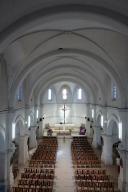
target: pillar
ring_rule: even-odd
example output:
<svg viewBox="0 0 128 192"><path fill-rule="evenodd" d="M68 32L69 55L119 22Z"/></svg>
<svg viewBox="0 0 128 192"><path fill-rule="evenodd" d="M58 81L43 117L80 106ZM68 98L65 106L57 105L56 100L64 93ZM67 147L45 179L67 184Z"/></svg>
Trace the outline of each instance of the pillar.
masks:
<svg viewBox="0 0 128 192"><path fill-rule="evenodd" d="M90 136L91 131L90 133L90 127L91 123L87 118L86 123L86 133L89 138Z"/></svg>
<svg viewBox="0 0 128 192"><path fill-rule="evenodd" d="M9 175L2 174L5 175L6 181L5 180L6 184L6 188L5 191L8 191L8 189L13 183L14 182L12 170L12 166L10 165L10 161L15 151L15 144L11 142L10 143L10 144L8 148L7 148L5 152L2 152L0 155L0 159L3 158L1 159L5 162L1 162L0 165L3 167L0 167L1 172L3 169L5 173L5 165L6 167L6 174L7 174Z"/></svg>
<svg viewBox="0 0 128 192"><path fill-rule="evenodd" d="M30 149L38 147L37 146L36 133L37 127L36 126L32 126L30 127L29 138L29 147Z"/></svg>
<svg viewBox="0 0 128 192"><path fill-rule="evenodd" d="M112 146L113 146L112 140L112 136L111 135L103 134L102 135L104 144L103 145L102 153L101 158L102 161L107 165L112 165L113 164L113 160L112 155L113 150Z"/></svg>
<svg viewBox="0 0 128 192"><path fill-rule="evenodd" d="M93 135L93 139L92 143L93 147L97 148L97 147L101 145L101 141L100 128L99 126L93 126L94 134Z"/></svg>
<svg viewBox="0 0 128 192"><path fill-rule="evenodd" d="M122 143L120 145L119 143L118 149L120 156L122 159L122 165L120 165L120 171L118 179L118 188L123 192L127 192L128 190L128 149L126 149L126 145L125 147Z"/></svg>
<svg viewBox="0 0 128 192"><path fill-rule="evenodd" d="M14 177L12 169L12 164L10 167L10 186L13 186L14 182Z"/></svg>
<svg viewBox="0 0 128 192"><path fill-rule="evenodd" d="M11 158L13 157L14 153L16 148L14 143L11 143L10 150L9 149ZM10 185L12 186L14 183L14 178L12 170L12 165L10 165Z"/></svg>
<svg viewBox="0 0 128 192"><path fill-rule="evenodd" d="M29 160L28 147L27 143L28 139L28 135L26 134L21 136L20 135L19 142L19 166L24 166L27 161Z"/></svg>
<svg viewBox="0 0 128 192"><path fill-rule="evenodd" d="M0 154L0 190L1 192L3 190L4 192L3 188L4 190L5 184L5 152L1 151Z"/></svg>
<svg viewBox="0 0 128 192"><path fill-rule="evenodd" d="M15 151L15 146L13 142L12 144L12 121L13 117L14 113L13 115L14 111L13 108L9 107L8 114L7 112L6 119L6 132L5 130L6 135L5 146L5 150L3 152L4 163L2 163L2 165L5 170L5 190L1 191L3 192L6 191L4 192L8 191L11 183L10 182L10 175L11 171L10 167L11 169L10 162L11 158L13 155Z"/></svg>
<svg viewBox="0 0 128 192"><path fill-rule="evenodd" d="M120 120L122 123L122 138L121 142L118 147L118 150L123 163L122 162L122 167L120 164L120 173L118 179L118 188L123 192L128 192L128 110L126 109L120 109Z"/></svg>
<svg viewBox="0 0 128 192"><path fill-rule="evenodd" d="M34 125L37 125L37 122L39 118L39 110L37 105L35 105L34 108ZM37 109L38 111L38 119L37 116Z"/></svg>
<svg viewBox="0 0 128 192"><path fill-rule="evenodd" d="M94 126L90 125L90 136L88 137L93 138L93 127Z"/></svg>
<svg viewBox="0 0 128 192"><path fill-rule="evenodd" d="M43 117L41 121L39 119L38 127L39 125L39 137L42 137L43 135L43 130L42 126L43 122Z"/></svg>

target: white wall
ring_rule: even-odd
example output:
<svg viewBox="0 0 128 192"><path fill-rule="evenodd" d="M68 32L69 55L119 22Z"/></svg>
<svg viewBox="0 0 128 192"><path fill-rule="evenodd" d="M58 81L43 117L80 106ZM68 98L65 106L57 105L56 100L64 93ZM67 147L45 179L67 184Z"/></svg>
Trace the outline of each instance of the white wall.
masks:
<svg viewBox="0 0 128 192"><path fill-rule="evenodd" d="M65 105L66 110L65 113L65 123L70 124L75 124L79 126L80 126L81 123L85 123L85 116L87 116L87 105L85 104L87 101L87 96L83 89L82 90L82 99L80 100L78 100L77 96L77 92L79 88L83 88L81 86L71 82L61 81L63 82L53 84L50 88L52 89L52 100L50 101L48 101L48 91L46 90L47 91L43 94L41 99L42 103L42 116L46 117L45 118L43 122L44 124L44 125L48 123L53 124L59 124L60 122L64 123L64 103ZM62 91L63 87L66 87L68 91L68 98L65 100L62 99Z"/></svg>
<svg viewBox="0 0 128 192"><path fill-rule="evenodd" d="M66 109L67 109L65 113L65 123L69 123L68 124L72 123L78 125L82 124L80 123L85 123L85 116L87 116L87 106L84 104L66 104ZM44 120L44 124L50 123L51 124L56 124L57 122L57 124L61 122L64 122L64 111L62 110L63 108L63 104L44 104L43 107L43 111L42 115L43 114L45 118Z"/></svg>

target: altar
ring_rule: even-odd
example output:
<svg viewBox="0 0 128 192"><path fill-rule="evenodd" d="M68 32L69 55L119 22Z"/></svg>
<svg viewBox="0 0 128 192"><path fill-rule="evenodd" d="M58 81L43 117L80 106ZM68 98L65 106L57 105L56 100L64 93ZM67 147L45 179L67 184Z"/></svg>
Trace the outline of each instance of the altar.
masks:
<svg viewBox="0 0 128 192"><path fill-rule="evenodd" d="M52 134L53 136L62 135L71 135L75 133L77 133L78 135L79 131L80 124L76 125L73 122L72 124L72 119L70 118L71 119L66 118L68 117L68 113L70 110L69 106L68 106L65 104L63 104L63 108L60 109L61 114L61 118L59 120L57 119L56 123L54 122L55 123L50 123L49 126L50 129L52 129ZM45 133L45 135L47 131L46 129Z"/></svg>
<svg viewBox="0 0 128 192"><path fill-rule="evenodd" d="M55 125L50 125L51 130L52 128L53 136L62 135L69 135L78 134L79 132L79 125L78 127L74 124L53 124ZM45 136L47 133L46 134L47 130L45 130L45 131Z"/></svg>

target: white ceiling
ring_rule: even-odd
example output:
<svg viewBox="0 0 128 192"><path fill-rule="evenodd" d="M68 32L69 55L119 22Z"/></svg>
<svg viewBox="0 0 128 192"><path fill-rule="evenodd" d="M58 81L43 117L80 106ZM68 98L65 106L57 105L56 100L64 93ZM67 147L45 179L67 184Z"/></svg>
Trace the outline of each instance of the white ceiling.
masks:
<svg viewBox="0 0 128 192"><path fill-rule="evenodd" d="M107 1L103 0L93 1L59 1L55 0L43 1L26 1L22 0L20 3L16 1L7 1L11 3L4 1L2 3L0 9L0 26L2 32L0 37L1 43L0 49L6 61L8 69L9 87L13 98L16 89L21 81L26 80L29 82L30 95L36 92L36 95L41 95L41 90L44 91L52 82L65 81L68 79L72 82L77 82L84 86L95 98L95 103L99 97L103 98L102 102L104 103L107 101L105 88L107 83L106 78L110 84L113 81L117 83L121 94L126 94L127 89L128 55L127 53L128 47L127 25L124 24L128 11L128 5L125 6L126 1ZM47 10L45 16L36 13L42 8L53 7L60 4L60 9L55 10L51 13ZM87 3L89 5L88 10L84 12L84 5L82 11L82 5ZM79 3L79 6L67 6L66 4L71 3L72 4ZM1 17L5 13L5 9L7 13L3 19ZM116 21L120 18L123 23ZM104 7L106 11L103 14ZM34 13L36 18L33 19ZM64 9L62 4L65 4ZM5 29L5 34L2 30ZM27 14L26 20L24 19Z"/></svg>

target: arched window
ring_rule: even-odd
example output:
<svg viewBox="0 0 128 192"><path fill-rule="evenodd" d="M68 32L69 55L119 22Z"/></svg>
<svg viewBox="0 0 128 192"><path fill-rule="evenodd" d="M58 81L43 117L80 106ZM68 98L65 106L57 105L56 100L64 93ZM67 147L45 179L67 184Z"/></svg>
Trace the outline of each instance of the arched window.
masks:
<svg viewBox="0 0 128 192"><path fill-rule="evenodd" d="M82 98L82 90L83 89L79 88L77 93L77 97L80 101Z"/></svg>
<svg viewBox="0 0 128 192"><path fill-rule="evenodd" d="M62 96L63 100L66 100L67 98L67 89L65 88L63 89L62 90Z"/></svg>
<svg viewBox="0 0 128 192"><path fill-rule="evenodd" d="M91 113L92 111L92 118L94 118L94 109L92 109Z"/></svg>
<svg viewBox="0 0 128 192"><path fill-rule="evenodd" d="M117 87L114 83L112 86L112 100L116 100L117 98Z"/></svg>
<svg viewBox="0 0 128 192"><path fill-rule="evenodd" d="M30 127L31 123L31 118L32 117L28 116L28 127Z"/></svg>
<svg viewBox="0 0 128 192"><path fill-rule="evenodd" d="M22 84L20 85L19 86L17 92L16 98L17 96L17 101L22 101L23 99L23 88Z"/></svg>
<svg viewBox="0 0 128 192"><path fill-rule="evenodd" d="M101 116L101 127L103 127L104 123L104 118L102 114Z"/></svg>
<svg viewBox="0 0 128 192"><path fill-rule="evenodd" d="M122 140L122 122L119 122L118 128L119 130L118 131L119 135L119 139Z"/></svg>
<svg viewBox="0 0 128 192"><path fill-rule="evenodd" d="M50 89L48 89L48 100L52 100L52 90Z"/></svg>
<svg viewBox="0 0 128 192"><path fill-rule="evenodd" d="M16 136L15 123L12 123L12 140L14 140Z"/></svg>

